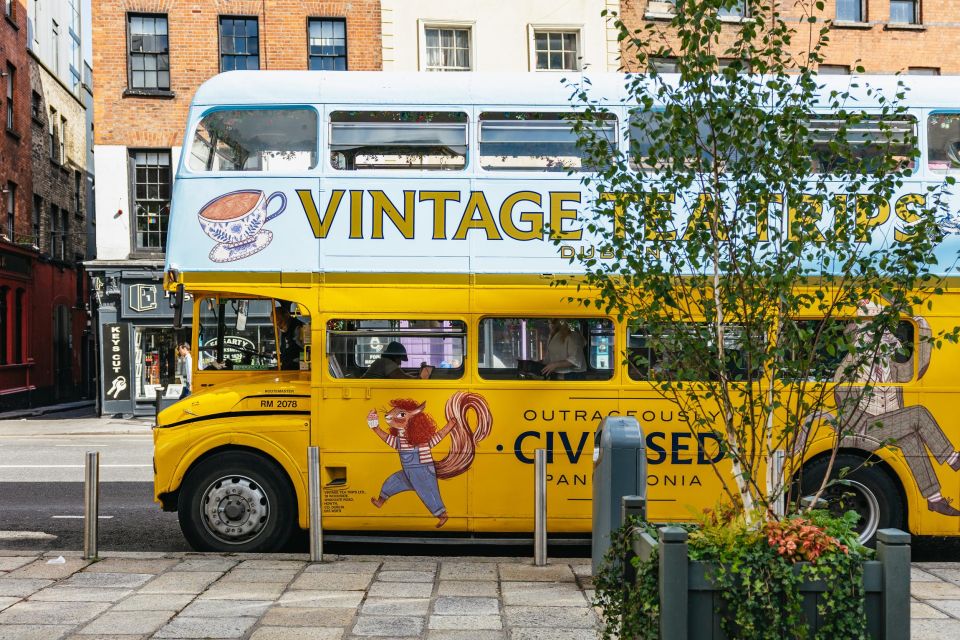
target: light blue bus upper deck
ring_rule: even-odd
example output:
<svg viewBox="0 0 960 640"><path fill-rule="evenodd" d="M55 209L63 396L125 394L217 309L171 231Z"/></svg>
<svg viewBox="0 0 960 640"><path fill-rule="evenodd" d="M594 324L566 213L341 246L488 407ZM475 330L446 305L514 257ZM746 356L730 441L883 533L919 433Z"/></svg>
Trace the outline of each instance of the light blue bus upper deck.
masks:
<svg viewBox="0 0 960 640"><path fill-rule="evenodd" d="M414 272L461 273L576 273L581 269L571 255L593 252L599 240L586 229L594 189L583 184L569 128L560 115L579 108L573 99L574 87L586 87L592 99L609 107L616 120L605 133L615 148L626 149L630 134L625 74L315 72L307 71L233 71L204 82L193 97L173 193L167 243L167 267L183 271ZM884 223L873 228L874 246L881 246L907 225L910 211L933 183L942 183L945 175L960 173L960 77L823 76L819 112L830 114L831 91L850 92L846 108L877 111L905 87L904 100L921 153L911 177L878 216ZM960 238L960 198L949 196L948 239L943 243L942 266L954 265ZM542 231L543 225L568 233L559 249ZM833 196L825 197L824 226L828 229ZM951 147L946 162L940 138L946 130Z"/></svg>

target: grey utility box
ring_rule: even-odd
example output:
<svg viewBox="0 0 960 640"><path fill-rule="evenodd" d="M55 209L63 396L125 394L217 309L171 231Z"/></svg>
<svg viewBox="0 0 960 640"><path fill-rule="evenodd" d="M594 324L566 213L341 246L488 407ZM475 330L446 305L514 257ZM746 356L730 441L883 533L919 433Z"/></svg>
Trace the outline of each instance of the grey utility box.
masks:
<svg viewBox="0 0 960 640"><path fill-rule="evenodd" d="M644 438L637 418L622 416L608 416L602 420L596 437L592 483L593 489L592 556L593 574L597 575L602 560L610 545L610 532L620 527L622 497L627 496L646 496L646 474L647 464Z"/></svg>

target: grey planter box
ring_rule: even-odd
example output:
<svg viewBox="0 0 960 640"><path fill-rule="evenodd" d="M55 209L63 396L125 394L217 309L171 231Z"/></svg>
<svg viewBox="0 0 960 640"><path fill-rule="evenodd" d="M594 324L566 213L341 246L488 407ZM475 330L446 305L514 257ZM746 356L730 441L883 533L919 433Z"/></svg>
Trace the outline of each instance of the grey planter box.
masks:
<svg viewBox="0 0 960 640"><path fill-rule="evenodd" d="M688 559L687 532L680 527L664 527L659 530L659 542L645 533L638 533L633 539L633 552L644 561L659 546L660 637L666 640L728 640L721 628L719 612L723 607L721 594L708 579L710 565ZM884 529L877 533L877 560L865 561L863 575L867 627L870 638L877 640L910 640L910 535L895 529ZM804 614L812 633L817 629L817 600L825 589L823 582L804 582L801 586Z"/></svg>

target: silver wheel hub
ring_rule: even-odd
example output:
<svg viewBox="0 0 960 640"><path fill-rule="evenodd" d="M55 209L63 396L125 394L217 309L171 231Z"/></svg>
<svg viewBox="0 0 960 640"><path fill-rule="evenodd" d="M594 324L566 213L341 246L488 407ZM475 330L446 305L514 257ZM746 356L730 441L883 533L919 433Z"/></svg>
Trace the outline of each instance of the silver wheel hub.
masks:
<svg viewBox="0 0 960 640"><path fill-rule="evenodd" d="M866 544L875 534L879 527L880 515L880 508L878 499L871 489L862 483L854 480L847 479L842 482L842 492L850 495L851 500L838 505L837 514L847 509L852 509L858 512L861 518L857 525L860 532L858 537L861 543ZM837 500L837 496L824 496L820 497L824 507L829 508L832 502ZM807 497L811 502L814 496ZM831 493L829 488L826 493Z"/></svg>
<svg viewBox="0 0 960 640"><path fill-rule="evenodd" d="M212 483L204 492L200 507L201 511L201 519L209 533L221 541L230 544L239 544L247 542L258 536L266 526L270 513L269 502L263 489L260 485L249 478L241 475L232 475L220 478Z"/></svg>

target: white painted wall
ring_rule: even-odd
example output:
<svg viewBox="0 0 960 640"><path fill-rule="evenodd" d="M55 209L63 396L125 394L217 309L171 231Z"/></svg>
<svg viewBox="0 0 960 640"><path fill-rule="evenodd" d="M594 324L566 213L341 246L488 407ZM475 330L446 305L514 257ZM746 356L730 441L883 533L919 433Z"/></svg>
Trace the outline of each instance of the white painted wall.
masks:
<svg viewBox="0 0 960 640"><path fill-rule="evenodd" d="M95 145L94 152L97 179L96 190L96 212L97 260L126 260L132 251L131 224L131 197L129 186L129 152L127 147L118 145ZM180 157L181 147L173 147L171 151L172 172L175 172Z"/></svg>
<svg viewBox="0 0 960 640"><path fill-rule="evenodd" d="M126 146L110 145L95 145L94 154L97 181L95 193L97 240L97 260L115 260L128 258L130 251L130 215L127 159L128 155Z"/></svg>
<svg viewBox="0 0 960 640"><path fill-rule="evenodd" d="M422 71L426 63L423 54L423 29L425 25L468 26L471 30L471 63L474 71L530 71L535 69L532 62L532 26L580 30L581 69L597 71L614 71L620 66L616 34L601 15L603 8L617 10L619 3L615 0L460 0L454 3L447 0L382 0L383 67L385 71Z"/></svg>

